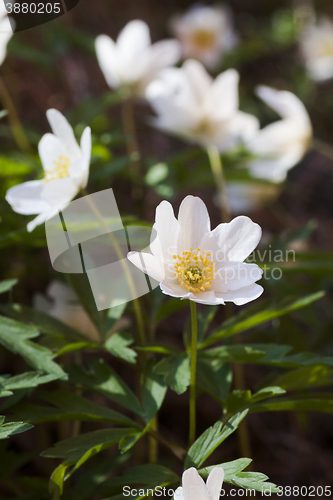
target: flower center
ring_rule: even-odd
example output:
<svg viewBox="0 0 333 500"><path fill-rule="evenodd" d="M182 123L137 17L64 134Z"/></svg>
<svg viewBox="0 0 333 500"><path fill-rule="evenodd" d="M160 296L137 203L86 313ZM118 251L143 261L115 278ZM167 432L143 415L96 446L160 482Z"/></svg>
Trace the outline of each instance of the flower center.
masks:
<svg viewBox="0 0 333 500"><path fill-rule="evenodd" d="M197 292L204 291L210 288L213 280L214 280L215 266L213 261L210 257L210 253L206 253L205 249L201 252L199 248L195 250L191 248L190 251L183 251L181 256L179 255L174 255L173 258L177 261L174 265L176 272L174 273L181 285L192 292Z"/></svg>
<svg viewBox="0 0 333 500"><path fill-rule="evenodd" d="M199 49L204 50L208 50L213 48L216 44L216 35L213 31L207 30L205 30L201 29L203 30L198 30L193 33L191 39L192 37L192 43Z"/></svg>
<svg viewBox="0 0 333 500"><path fill-rule="evenodd" d="M71 167L71 162L69 158L65 156L59 156L58 160L52 162L55 164L55 168L49 170L45 170L44 178L44 182L47 183L53 180L56 180L68 177L70 176L69 171L70 165Z"/></svg>

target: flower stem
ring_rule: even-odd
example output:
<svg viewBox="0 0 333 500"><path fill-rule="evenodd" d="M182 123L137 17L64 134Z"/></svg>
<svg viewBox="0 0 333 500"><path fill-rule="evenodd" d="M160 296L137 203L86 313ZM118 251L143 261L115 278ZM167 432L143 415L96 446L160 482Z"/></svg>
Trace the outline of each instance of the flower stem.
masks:
<svg viewBox="0 0 333 500"><path fill-rule="evenodd" d="M212 172L218 192L219 202L221 213L221 222L230 222L230 213L226 190L226 185L224 175L223 166L219 151L217 147L212 145L207 148L207 152L210 162Z"/></svg>
<svg viewBox="0 0 333 500"><path fill-rule="evenodd" d="M98 219L102 226L105 230L113 246L123 268L126 276L127 281L133 297L136 297L136 293L135 286L124 255L116 239L113 234L110 230L103 217L94 203L91 199L88 193L83 189L81 191L90 207ZM142 313L138 298L133 299L134 310L136 318L138 329L140 342L143 346L146 342L146 338L144 325Z"/></svg>
<svg viewBox="0 0 333 500"><path fill-rule="evenodd" d="M195 440L196 430L196 376L197 354L197 318L196 305L194 301L190 301L191 315L192 334L191 345L191 356L190 379L190 397L189 428L189 443L190 447L194 442Z"/></svg>
<svg viewBox="0 0 333 500"><path fill-rule="evenodd" d="M134 112L133 101L131 97L129 97L123 102L122 107L122 111L123 127L126 138L127 149L128 155L130 159L130 165L135 185L132 191L133 197L137 200L142 198L141 175L141 162L140 164L141 157L138 143L136 130L134 116Z"/></svg>
<svg viewBox="0 0 333 500"><path fill-rule="evenodd" d="M17 145L22 151L30 151L30 145L26 136L23 128L20 121L15 105L5 84L3 79L0 76L0 98L2 103L4 107L8 112L8 118L13 135Z"/></svg>

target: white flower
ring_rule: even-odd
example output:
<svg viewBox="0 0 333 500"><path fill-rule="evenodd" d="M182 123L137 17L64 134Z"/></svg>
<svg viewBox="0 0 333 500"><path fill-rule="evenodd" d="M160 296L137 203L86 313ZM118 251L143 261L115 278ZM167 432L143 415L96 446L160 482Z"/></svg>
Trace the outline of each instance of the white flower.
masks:
<svg viewBox="0 0 333 500"><path fill-rule="evenodd" d="M77 144L72 127L61 113L54 109L49 109L46 114L54 134L45 134L39 144L39 153L44 170L44 179L26 182L9 189L6 195L6 199L15 212L26 215L37 214L39 215L26 226L30 233L36 226L43 223L60 210L75 197L81 188L85 188L88 181L91 150L91 132L89 126L84 130L81 140L81 147Z"/></svg>
<svg viewBox="0 0 333 500"><path fill-rule="evenodd" d="M228 301L241 305L253 300L262 294L263 288L255 283L262 275L262 270L255 264L248 264L243 262L257 246L261 237L261 228L247 217L241 216L228 223L221 224L211 231L209 214L203 201L199 197L187 196L181 204L177 220L174 215L173 209L170 203L166 201L161 202L156 211L156 216L151 237L150 249L151 253L129 252L128 259L138 268L159 282L162 292L168 295L182 299L186 299L205 304L223 304Z"/></svg>
<svg viewBox="0 0 333 500"><path fill-rule="evenodd" d="M7 43L13 35L13 31L8 17L4 2L0 2L0 65L2 64L6 56Z"/></svg>
<svg viewBox="0 0 333 500"><path fill-rule="evenodd" d="M218 65L223 55L228 52L235 46L237 39L232 26L230 13L226 9L219 6L212 7L208 6L194 5L183 15L175 16L171 21L171 28L176 37L180 41L184 58L192 57L199 60L208 68L212 69Z"/></svg>
<svg viewBox="0 0 333 500"><path fill-rule="evenodd" d="M194 60L187 60L181 68L170 68L161 72L159 79L150 84L145 95L158 115L154 122L157 127L164 130L178 135L200 144L205 147L215 145L222 151L232 148L240 141L249 139L255 134L259 127L258 120L252 115L239 111L238 88L239 75L236 70L231 69L221 73L214 81L208 74L202 64Z"/></svg>
<svg viewBox="0 0 333 500"><path fill-rule="evenodd" d="M323 81L333 77L333 24L331 20L327 18L322 18L316 27L315 25L310 26L303 34L300 41L300 46L305 62L308 71L313 80L318 81Z"/></svg>
<svg viewBox="0 0 333 500"><path fill-rule="evenodd" d="M281 185L264 182L251 182L247 181L232 181L228 182L226 187L230 211L235 214L238 214L251 211L262 207L270 203L277 198L281 190ZM216 206L220 206L220 202L217 196L214 200Z"/></svg>
<svg viewBox="0 0 333 500"><path fill-rule="evenodd" d="M52 281L46 291L46 295L50 300L39 294L34 295L34 308L40 311L44 312L68 325L72 328L94 341L99 341L100 339L97 329L80 303L73 289L64 283L57 281Z"/></svg>
<svg viewBox="0 0 333 500"><path fill-rule="evenodd" d="M287 172L301 160L308 148L312 135L312 129L310 119L306 110L303 104L293 93L286 91L280 91L264 86L259 86L257 92L260 98L269 106L282 116L283 119L273 123L260 130L254 138L247 143L248 149L259 158L251 161L249 166L252 176L269 180L275 182L281 182L286 178Z"/></svg>
<svg viewBox="0 0 333 500"><path fill-rule="evenodd" d="M112 88L126 87L135 95L143 96L146 86L155 79L160 70L176 63L180 57L180 44L175 40L163 40L152 45L148 25L142 21L135 20L128 23L119 35L116 42L106 35L102 35L98 36L95 43L98 62L108 84Z"/></svg>
<svg viewBox="0 0 333 500"><path fill-rule="evenodd" d="M210 473L205 484L204 480L203 480L196 469L192 467L185 471L182 476L182 487L177 488L174 495L174 500L219 500L221 492L224 476L224 471L222 467L215 467Z"/></svg>

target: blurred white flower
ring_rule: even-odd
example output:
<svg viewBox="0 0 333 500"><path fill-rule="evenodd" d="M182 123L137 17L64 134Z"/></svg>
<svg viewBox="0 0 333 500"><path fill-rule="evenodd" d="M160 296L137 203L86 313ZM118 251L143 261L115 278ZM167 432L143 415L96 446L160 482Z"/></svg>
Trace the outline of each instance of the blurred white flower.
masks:
<svg viewBox="0 0 333 500"><path fill-rule="evenodd" d="M91 132L89 126L83 131L80 147L77 142L72 128L64 116L58 111L50 108L47 112L47 117L53 132L44 135L39 144L39 153L44 170L44 180L29 181L11 188L7 191L6 199L15 212L26 215L37 214L39 215L26 226L30 233L36 226L43 223L60 210L75 197L81 188L85 188L88 181L91 150Z"/></svg>
<svg viewBox="0 0 333 500"><path fill-rule="evenodd" d="M219 63L223 55L231 50L237 42L237 37L233 29L231 16L227 9L220 6L210 6L194 5L185 14L174 16L171 20L171 30L181 43L182 53L184 58L194 58L200 60L208 69L214 69Z"/></svg>
<svg viewBox="0 0 333 500"><path fill-rule="evenodd" d="M258 96L269 106L282 116L283 119L275 122L258 131L257 135L247 143L248 150L258 157L250 162L249 166L251 173L254 177L266 179L275 182L281 182L286 178L288 170L294 166L302 159L308 148L312 135L312 129L310 119L306 110L302 102L293 93L286 91L280 91L264 86L259 86L257 92Z"/></svg>
<svg viewBox="0 0 333 500"><path fill-rule="evenodd" d="M146 23L140 20L135 20L128 23L119 35L116 42L106 35L102 35L98 36L95 43L98 62L108 84L112 88L127 87L133 95L143 96L147 85L155 79L160 70L176 63L180 58L180 45L178 41L174 40L163 40L152 45L150 37L149 29Z"/></svg>
<svg viewBox="0 0 333 500"><path fill-rule="evenodd" d="M33 300L35 309L48 314L53 317L61 321L90 339L94 341L99 341L100 339L98 331L79 301L74 291L70 286L58 281L52 281L46 291L47 298L40 294L36 294Z"/></svg>
<svg viewBox="0 0 333 500"><path fill-rule="evenodd" d="M199 197L187 196L181 204L177 220L174 215L173 209L170 203L166 201L161 202L156 211L156 216L151 238L150 253L134 252L129 252L128 259L138 268L159 282L162 292L168 295L182 299L186 299L205 304L223 304L228 301L241 305L253 300L262 294L263 288L255 282L261 278L262 270L255 264L248 264L243 261L249 256L259 243L261 236L261 228L246 216L239 216L229 223L220 224L211 232L209 213L203 201Z"/></svg>
<svg viewBox="0 0 333 500"><path fill-rule="evenodd" d="M6 56L6 51L8 42L13 34L12 28L8 17L4 2L0 2L0 65L2 64Z"/></svg>
<svg viewBox="0 0 333 500"><path fill-rule="evenodd" d="M319 21L318 25L311 25L305 30L300 40L300 46L302 54L304 58L307 69L312 79L316 81L322 81L333 78L333 22L329 19L324 17Z"/></svg>
<svg viewBox="0 0 333 500"><path fill-rule="evenodd" d="M224 471L222 467L215 467L208 476L206 484L194 467L191 467L184 472L182 476L182 487L177 488L174 495L174 500L219 500L221 492L224 476Z"/></svg>
<svg viewBox="0 0 333 500"><path fill-rule="evenodd" d="M209 75L201 63L195 60L187 60L181 68L169 68L160 73L160 77L148 86L146 94L147 98L158 115L153 121L156 127L198 143L204 147L215 146L221 151L225 151L234 147L238 142L248 140L254 136L260 126L257 118L249 114L239 111L238 86L239 76L236 70L230 69L222 73L214 80Z"/></svg>

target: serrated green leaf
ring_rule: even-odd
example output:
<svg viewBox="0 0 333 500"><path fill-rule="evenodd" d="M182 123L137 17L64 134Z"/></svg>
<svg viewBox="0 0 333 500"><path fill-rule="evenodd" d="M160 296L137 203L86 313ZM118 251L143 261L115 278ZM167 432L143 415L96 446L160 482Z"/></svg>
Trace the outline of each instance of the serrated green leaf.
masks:
<svg viewBox="0 0 333 500"><path fill-rule="evenodd" d="M30 424L23 422L12 422L4 423L5 417L1 416L0 419L0 440L16 434L22 433L33 428L34 426Z"/></svg>
<svg viewBox="0 0 333 500"><path fill-rule="evenodd" d="M224 481L229 482L233 478L235 474L244 470L252 461L252 459L246 458L242 458L233 461L207 467L203 468L198 471L203 478L206 479L211 471L216 467L223 467L224 471Z"/></svg>
<svg viewBox="0 0 333 500"><path fill-rule="evenodd" d="M39 372L27 372L10 378L0 377L0 397L4 397L6 395L11 395L13 390L17 390L31 388L59 379L62 375L43 375ZM10 391L9 394L5 394L2 392Z"/></svg>
<svg viewBox="0 0 333 500"><path fill-rule="evenodd" d="M77 365L72 365L69 370L69 376L71 381L75 383L79 383L100 393L124 407L134 412L143 418L145 417L144 411L137 398L131 390L116 373L112 368L107 365L103 360L92 360L89 364L89 371L84 370L83 368Z"/></svg>
<svg viewBox="0 0 333 500"><path fill-rule="evenodd" d="M142 390L142 403L147 416L147 420L149 421L154 418L154 417L160 408L164 400L167 388L163 375L160 375L154 372L154 367L152 361L146 365L145 370L143 377Z"/></svg>
<svg viewBox="0 0 333 500"><path fill-rule="evenodd" d="M115 356L120 358L130 363L136 364L137 353L132 349L128 348L129 345L133 344L134 340L131 334L125 332L120 333L115 333L108 338L105 343L104 346L109 352Z"/></svg>
<svg viewBox="0 0 333 500"><path fill-rule="evenodd" d="M225 410L228 415L233 415L238 412L246 408L250 408L254 404L261 400L285 394L285 390L279 387L266 387L255 393L257 394L252 395L250 390L244 391L236 390L231 392L226 400L225 405Z"/></svg>
<svg viewBox="0 0 333 500"><path fill-rule="evenodd" d="M315 411L327 413L333 413L333 400L326 399L321 395L314 395L313 398L301 399L280 399L277 401L268 401L263 403L259 403L252 406L250 412L274 411Z"/></svg>
<svg viewBox="0 0 333 500"><path fill-rule="evenodd" d="M15 354L22 356L29 365L34 368L50 374L59 375L65 378L67 376L60 366L52 360L54 356L47 348L32 342L28 340L39 336L39 332L35 328L4 317L0 317L0 343L6 348Z"/></svg>
<svg viewBox="0 0 333 500"><path fill-rule="evenodd" d="M229 394L232 381L232 371L230 363L222 361L217 357L207 359L199 356L197 366L197 385L202 389L213 397L223 402L225 401Z"/></svg>
<svg viewBox="0 0 333 500"><path fill-rule="evenodd" d="M215 423L213 427L208 428L194 443L189 450L185 462L185 469L192 467L200 467L204 462L223 441L236 430L239 424L247 414L248 410L241 412L232 417L224 424L221 420Z"/></svg>
<svg viewBox="0 0 333 500"><path fill-rule="evenodd" d="M163 359L156 364L154 370L158 374L165 375L165 383L173 390L179 394L185 392L190 383L190 364L188 356L175 355Z"/></svg>

